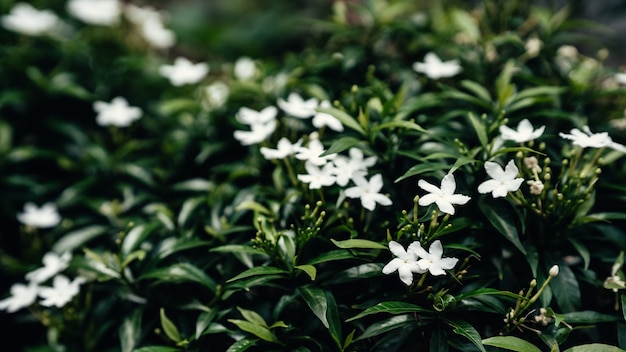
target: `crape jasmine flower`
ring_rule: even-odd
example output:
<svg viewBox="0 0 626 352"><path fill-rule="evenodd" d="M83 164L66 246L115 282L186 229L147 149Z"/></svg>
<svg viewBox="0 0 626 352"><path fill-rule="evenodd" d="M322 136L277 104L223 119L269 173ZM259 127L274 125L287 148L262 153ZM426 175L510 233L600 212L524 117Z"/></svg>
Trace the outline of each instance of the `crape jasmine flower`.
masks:
<svg viewBox="0 0 626 352"><path fill-rule="evenodd" d="M72 257L71 253L66 252L59 256L56 252L48 252L43 256L42 261L44 266L30 272L25 275L25 278L31 282L40 283L45 281L56 275L61 272L67 268Z"/></svg>
<svg viewBox="0 0 626 352"><path fill-rule="evenodd" d="M440 241L436 240L430 245L428 253L424 250L419 242L414 242L408 247L408 251L413 252L421 259L416 263L422 271L429 271L431 275L435 276L444 275L446 274L444 270L448 270L453 269L458 261L458 258L442 257L443 253L443 248Z"/></svg>
<svg viewBox="0 0 626 352"><path fill-rule="evenodd" d="M93 107L98 114L95 121L101 126L106 126L111 125L119 127L127 127L134 121L140 118L142 114L142 110L137 107L130 106L125 98L121 97L115 97L110 103L99 101L94 102Z"/></svg>
<svg viewBox="0 0 626 352"><path fill-rule="evenodd" d="M238 130L234 131L234 138L238 140L242 145L251 145L260 143L269 138L275 130L277 125L276 120L271 120L264 123L255 123L250 125L251 131Z"/></svg>
<svg viewBox="0 0 626 352"><path fill-rule="evenodd" d="M387 196L379 193L383 186L382 174L376 174L368 181L361 175L353 178L353 181L356 185L345 190L345 195L350 198L360 198L363 207L371 211L375 209L377 203L387 207L393 203Z"/></svg>
<svg viewBox="0 0 626 352"><path fill-rule="evenodd" d="M303 140L298 140L296 143L292 144L286 137L282 137L277 144L277 148L273 149L266 147L261 147L260 150L261 154L265 157L266 160L277 159L281 159L285 158L290 155L294 154L300 146Z"/></svg>
<svg viewBox="0 0 626 352"><path fill-rule="evenodd" d="M328 161L333 159L337 154L335 153L329 154L324 156L320 156L325 152L322 142L317 139L313 139L309 142L307 147L299 147L295 156L298 160L304 160L318 166L321 166L327 163Z"/></svg>
<svg viewBox="0 0 626 352"><path fill-rule="evenodd" d="M49 10L39 10L33 7L30 4L21 2L14 5L14 6L7 15L2 16L0 20L3 27L8 30L27 35L35 36L49 33L56 29L60 24L60 20L56 14Z"/></svg>
<svg viewBox="0 0 626 352"><path fill-rule="evenodd" d="M70 14L83 22L94 25L108 26L112 26L118 23L120 18L122 8L119 0L70 0L67 4L67 9Z"/></svg>
<svg viewBox="0 0 626 352"><path fill-rule="evenodd" d="M139 28L142 35L147 42L155 47L163 49L171 47L175 44L176 38L174 32L166 28L163 23L163 17L160 12L157 11L150 7L141 7L131 4L126 4L124 7L124 12L127 18Z"/></svg>
<svg viewBox="0 0 626 352"><path fill-rule="evenodd" d="M48 228L57 226L61 222L61 217L59 214L55 205L51 203L46 203L40 207L31 202L27 202L24 206L24 211L18 214L17 218L22 224L37 228Z"/></svg>
<svg viewBox="0 0 626 352"><path fill-rule="evenodd" d="M22 284L18 283L13 284L10 289L11 296L8 297L0 301L0 310L4 310L10 313L17 311L23 308L31 306L36 300L38 293L38 289L37 283L32 282L27 285Z"/></svg>
<svg viewBox="0 0 626 352"><path fill-rule="evenodd" d="M245 56L238 58L234 65L234 74L237 79L241 81L246 81L250 80L254 78L257 70L255 62L250 58Z"/></svg>
<svg viewBox="0 0 626 352"><path fill-rule="evenodd" d="M413 64L413 68L416 72L423 73L431 79L435 80L440 78L451 77L457 75L462 69L457 60L452 60L444 62L433 52L428 52L424 58L424 62L416 62Z"/></svg>
<svg viewBox="0 0 626 352"><path fill-rule="evenodd" d="M310 162L305 162L305 168L308 174L298 174L297 177L302 183L307 183L309 189L319 189L325 186L332 186L335 182L336 178L333 172L333 166L330 162L326 164L320 168L319 166Z"/></svg>
<svg viewBox="0 0 626 352"><path fill-rule="evenodd" d="M278 106L287 114L296 118L305 119L310 117L316 114L315 110L318 106L318 101L316 98L312 98L305 100L297 93L291 92L286 100L279 98L277 102Z"/></svg>
<svg viewBox="0 0 626 352"><path fill-rule="evenodd" d="M545 126L542 126L535 130L533 126L528 119L524 119L518 123L517 130L515 130L505 125L501 125L499 129L502 139L506 140L510 140L514 141L518 143L522 143L533 140L540 137L543 133L545 129Z"/></svg>
<svg viewBox="0 0 626 352"><path fill-rule="evenodd" d="M402 282L408 286L412 284L413 280L413 273L423 274L426 270L422 269L418 264L418 256L413 249L405 250L402 245L394 241L389 241L389 249L396 257L383 267L382 272L387 275L397 271Z"/></svg>
<svg viewBox="0 0 626 352"><path fill-rule="evenodd" d="M519 171L513 160L510 160L503 171L501 166L494 162L486 161L484 167L487 173L492 179L485 181L478 186L478 192L482 194L489 193L491 192L494 198L505 197L508 193L517 191L525 179L516 177Z"/></svg>
<svg viewBox="0 0 626 352"><path fill-rule="evenodd" d="M71 281L65 275L58 275L53 278L53 287L47 287L43 286L39 288L38 295L43 299L39 302L43 306L50 307L54 306L61 308L74 298L80 291L79 286L87 280L82 277L78 277Z"/></svg>
<svg viewBox="0 0 626 352"><path fill-rule="evenodd" d="M454 176L451 174L446 174L441 181L441 188L435 186L424 180L418 180L418 186L429 193L419 198L419 205L423 206L427 206L435 202L440 211L454 216L455 210L452 204L462 205L467 203L471 199L469 196L458 194L454 194L456 187Z"/></svg>
<svg viewBox="0 0 626 352"><path fill-rule="evenodd" d="M205 95L208 107L213 108L218 108L223 106L228 100L230 92L230 88L225 82L218 81L211 84L205 88Z"/></svg>
<svg viewBox="0 0 626 352"><path fill-rule="evenodd" d="M236 114L235 117L237 121L243 124L251 125L258 124L263 124L276 119L278 111L276 107L272 106L269 106L259 111L258 111L245 107L241 107Z"/></svg>
<svg viewBox="0 0 626 352"><path fill-rule="evenodd" d="M170 83L175 86L182 86L188 84L195 84L202 80L209 72L209 67L207 63L199 63L195 64L186 58L182 57L177 57L175 60L173 65L161 65L158 72L163 76L169 79Z"/></svg>
<svg viewBox="0 0 626 352"><path fill-rule="evenodd" d="M334 116L324 112L316 112L312 120L313 127L320 128L327 126L331 129L338 132L342 132L344 129L343 125L340 120L335 117ZM331 107L330 101L322 101L319 105L320 108L327 108Z"/></svg>
<svg viewBox="0 0 626 352"><path fill-rule="evenodd" d="M559 136L565 139L572 140L572 144L585 148L589 147L594 148L599 148L608 147L622 152L626 152L626 147L620 144L613 142L607 132L595 133L591 133L589 126L583 126L582 131L575 128L570 130L570 134L563 133L559 133Z"/></svg>

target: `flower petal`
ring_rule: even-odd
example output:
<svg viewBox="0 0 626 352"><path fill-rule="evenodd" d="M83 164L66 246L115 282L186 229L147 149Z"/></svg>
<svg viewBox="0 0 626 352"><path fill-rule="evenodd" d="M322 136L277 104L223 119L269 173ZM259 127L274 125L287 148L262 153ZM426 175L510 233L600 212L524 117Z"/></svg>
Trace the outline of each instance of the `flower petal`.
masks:
<svg viewBox="0 0 626 352"><path fill-rule="evenodd" d="M454 194L456 187L456 183L453 174L446 174L443 178L441 182L441 192L446 195L450 195Z"/></svg>
<svg viewBox="0 0 626 352"><path fill-rule="evenodd" d="M440 194L441 192L440 188L439 188L424 180L420 179L418 182L418 186L429 193Z"/></svg>

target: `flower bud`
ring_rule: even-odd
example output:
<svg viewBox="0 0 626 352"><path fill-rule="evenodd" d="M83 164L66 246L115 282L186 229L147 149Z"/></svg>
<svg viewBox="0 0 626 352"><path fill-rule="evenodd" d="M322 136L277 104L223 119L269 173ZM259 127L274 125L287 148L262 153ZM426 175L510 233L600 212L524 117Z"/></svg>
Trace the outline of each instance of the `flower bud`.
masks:
<svg viewBox="0 0 626 352"><path fill-rule="evenodd" d="M559 273L559 267L558 265L554 265L550 268L549 273L549 275L552 277L556 277Z"/></svg>

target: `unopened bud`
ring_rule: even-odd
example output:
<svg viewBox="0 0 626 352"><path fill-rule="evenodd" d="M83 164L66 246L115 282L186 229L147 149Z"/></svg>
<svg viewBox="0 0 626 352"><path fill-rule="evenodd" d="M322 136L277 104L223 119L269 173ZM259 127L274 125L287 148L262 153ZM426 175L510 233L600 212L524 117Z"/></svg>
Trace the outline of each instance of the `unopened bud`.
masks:
<svg viewBox="0 0 626 352"><path fill-rule="evenodd" d="M558 276L559 272L559 267L558 265L554 265L550 268L549 273L549 274L551 277L555 277Z"/></svg>

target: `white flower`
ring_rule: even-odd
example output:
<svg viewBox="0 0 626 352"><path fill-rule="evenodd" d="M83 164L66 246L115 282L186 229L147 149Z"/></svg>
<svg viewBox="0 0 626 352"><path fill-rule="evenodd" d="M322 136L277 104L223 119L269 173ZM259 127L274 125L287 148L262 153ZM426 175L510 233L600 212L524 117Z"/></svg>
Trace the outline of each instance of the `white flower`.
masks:
<svg viewBox="0 0 626 352"><path fill-rule="evenodd" d="M530 187L530 193L534 195L540 195L542 192L544 188L544 184L539 180L528 180L527 183Z"/></svg>
<svg viewBox="0 0 626 352"><path fill-rule="evenodd" d="M98 114L96 117L96 121L98 125L103 126L111 125L121 127L127 127L134 121L140 118L142 114L142 110L137 107L130 106L125 98L121 97L116 97L109 103L98 101L94 102L93 107Z"/></svg>
<svg viewBox="0 0 626 352"><path fill-rule="evenodd" d="M59 214L55 205L51 203L46 203L40 207L37 207L33 202L27 202L24 206L24 212L18 214L17 217L22 224L38 228L48 228L56 226L60 223L61 217Z"/></svg>
<svg viewBox="0 0 626 352"><path fill-rule="evenodd" d="M397 271L401 281L408 286L412 284L413 280L413 273L417 273L420 274L426 272L418 264L417 260L418 258L416 253L411 250L406 251L400 244L394 241L389 241L389 249L396 257L383 267L382 272L387 275Z"/></svg>
<svg viewBox="0 0 626 352"><path fill-rule="evenodd" d="M290 155L294 154L299 147L303 140L298 140L296 143L292 144L286 137L282 137L277 144L277 149L273 149L266 147L261 147L260 151L266 160L277 159L281 159L285 158Z"/></svg>
<svg viewBox="0 0 626 352"><path fill-rule="evenodd" d="M521 143L533 140L541 136L544 132L545 126L542 126L536 130L534 130L533 126L528 119L524 119L518 123L517 130L514 130L507 126L503 125L500 126L499 129L501 136L504 140L512 140L518 143Z"/></svg>
<svg viewBox="0 0 626 352"><path fill-rule="evenodd" d="M88 24L106 26L111 26L118 23L121 13L121 3L117 0L70 0L67 4L67 11L73 16Z"/></svg>
<svg viewBox="0 0 626 352"><path fill-rule="evenodd" d="M229 86L221 81L218 81L213 83L205 88L206 98L209 106L213 108L218 108L222 106L227 102L230 92Z"/></svg>
<svg viewBox="0 0 626 352"><path fill-rule="evenodd" d="M559 266L557 265L553 265L549 270L549 276L554 277L558 276L559 272Z"/></svg>
<svg viewBox="0 0 626 352"><path fill-rule="evenodd" d="M455 180L453 174L446 174L441 181L441 189L431 184L424 180L419 180L417 185L421 188L430 193L419 198L419 205L423 206L427 206L435 202L440 211L454 216L455 210L452 204L462 205L467 203L471 198L467 196L459 194L454 194L456 187Z"/></svg>
<svg viewBox="0 0 626 352"><path fill-rule="evenodd" d="M148 19L141 24L141 32L146 41L150 44L157 48L166 49L172 47L176 41L176 37L174 32L166 28L163 23L160 19Z"/></svg>
<svg viewBox="0 0 626 352"><path fill-rule="evenodd" d="M317 128L322 128L323 126L327 126L331 129L338 132L342 132L344 129L343 124L334 116L327 113L321 112L316 112L312 120L313 126ZM329 101L322 101L319 105L319 107L324 108L332 107Z"/></svg>
<svg viewBox="0 0 626 352"><path fill-rule="evenodd" d="M382 174L375 174L368 182L364 177L360 175L352 180L356 185L345 190L345 195L350 198L360 198L363 207L371 211L375 209L377 203L387 207L393 203L387 196L379 193L383 186Z"/></svg>
<svg viewBox="0 0 626 352"><path fill-rule="evenodd" d="M524 180L523 178L516 178L519 171L512 159L507 164L504 170L502 168L498 163L488 161L484 163L484 167L487 173L492 179L485 181L478 186L478 192L482 194L491 192L494 198L501 197L505 197L510 192L514 192L518 190Z"/></svg>
<svg viewBox="0 0 626 352"><path fill-rule="evenodd" d="M38 10L27 3L20 3L22 2L16 4L7 15L2 16L1 21L2 25L5 29L27 35L32 35L34 36L44 34L52 31L59 27L60 21L56 14L49 10Z"/></svg>
<svg viewBox="0 0 626 352"><path fill-rule="evenodd" d="M364 159L363 152L358 148L352 147L349 151L350 156L338 155L331 160L335 166L335 174L337 178L336 183L341 186L347 185L349 181L355 177L367 175L367 168L373 166L376 162L376 157L374 156Z"/></svg>
<svg viewBox="0 0 626 352"><path fill-rule="evenodd" d="M146 21L157 19L161 20L161 15L158 11L151 7L142 7L129 3L124 6L124 13L127 18L133 23L137 25L141 25Z"/></svg>
<svg viewBox="0 0 626 352"><path fill-rule="evenodd" d="M335 182L335 177L333 173L333 166L329 163L325 165L321 168L318 166L310 162L305 162L305 168L308 174L297 174L297 179L304 183L308 183L310 189L319 189L325 186L332 186Z"/></svg>
<svg viewBox="0 0 626 352"><path fill-rule="evenodd" d="M538 159L534 156L529 156L531 157L525 157L524 160L524 164L527 168L533 172L537 172L538 173L542 171L542 169L539 165Z"/></svg>
<svg viewBox="0 0 626 352"><path fill-rule="evenodd" d="M418 72L423 73L427 76L432 79L437 79L441 78L450 77L457 75L462 69L457 60L453 60L444 62L434 53L430 52L424 56L424 62L415 62L413 65L413 69Z"/></svg>
<svg viewBox="0 0 626 352"><path fill-rule="evenodd" d="M250 80L254 78L256 74L256 64L251 58L247 57L241 57L235 62L234 69L234 74L237 79L241 81L245 81Z"/></svg>
<svg viewBox="0 0 626 352"><path fill-rule="evenodd" d="M300 160L304 160L314 165L321 166L327 163L328 161L333 159L337 155L336 153L328 154L330 155L321 156L325 151L323 145L319 139L312 139L309 143L307 147L298 147L295 157Z"/></svg>
<svg viewBox="0 0 626 352"><path fill-rule="evenodd" d="M40 305L48 307L55 306L59 308L63 307L77 295L80 291L79 286L86 281L84 277L78 277L71 281L65 275L57 275L53 280L53 287L40 287L38 293L41 298Z"/></svg>
<svg viewBox="0 0 626 352"><path fill-rule="evenodd" d="M234 131L234 138L238 140L242 145L251 145L260 143L267 139L275 131L277 124L276 120L271 120L264 123L255 123L250 126L251 130L249 131L238 130Z"/></svg>
<svg viewBox="0 0 626 352"><path fill-rule="evenodd" d="M626 85L626 73L616 73L614 77L615 77L615 80L619 83L617 84Z"/></svg>
<svg viewBox="0 0 626 352"><path fill-rule="evenodd" d="M565 139L572 140L574 145L578 145L582 148L590 147L595 148L609 147L622 152L626 152L626 147L620 144L613 142L611 138L607 132L595 133L591 133L589 126L583 126L583 131L574 128L570 132L570 134L560 133L559 132L559 136Z"/></svg>
<svg viewBox="0 0 626 352"><path fill-rule="evenodd" d="M318 100L314 98L311 98L305 101L299 94L291 92L286 100L279 98L277 102L278 106L286 113L291 116L303 119L308 118L316 114L315 110L318 106Z"/></svg>
<svg viewBox="0 0 626 352"><path fill-rule="evenodd" d="M243 124L251 125L256 124L263 124L276 119L276 116L278 112L277 108L273 106L269 106L259 111L258 111L245 107L241 107L238 111L235 117L237 121Z"/></svg>
<svg viewBox="0 0 626 352"><path fill-rule="evenodd" d="M428 270L433 276L444 275L446 274L444 270L448 270L453 269L458 261L458 259L449 257L442 258L443 252L441 241L437 240L430 245L428 253L424 250L419 242L414 242L409 246L408 251L413 251L418 257L422 258L417 263L421 270L425 271Z"/></svg>
<svg viewBox="0 0 626 352"><path fill-rule="evenodd" d="M38 288L37 284L31 282L28 286L20 283L13 284L10 289L11 294L12 295L0 301L0 310L5 310L10 313L12 313L22 308L28 307L34 303L37 297L38 292Z"/></svg>
<svg viewBox="0 0 626 352"><path fill-rule="evenodd" d="M25 275L26 279L30 281L30 282L39 283L43 282L47 280L61 272L67 268L72 257L71 253L67 252L63 253L60 257L57 253L52 252L48 252L43 256L42 261L44 266L30 272Z"/></svg>
<svg viewBox="0 0 626 352"><path fill-rule="evenodd" d="M209 67L207 63L199 63L195 64L186 58L182 57L177 57L175 60L173 65L161 65L158 72L163 76L169 79L171 84L175 86L181 86L187 84L195 84L202 80L209 72Z"/></svg>

